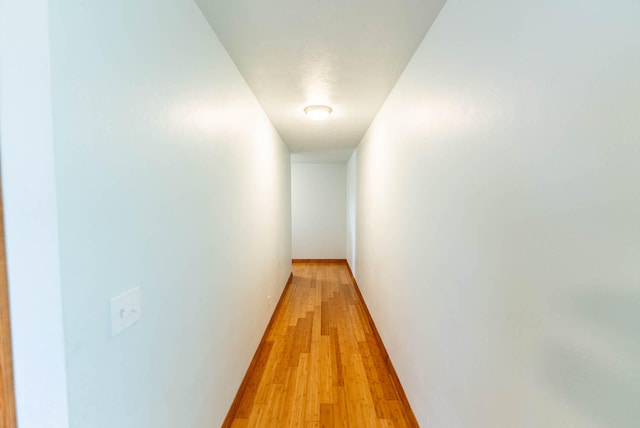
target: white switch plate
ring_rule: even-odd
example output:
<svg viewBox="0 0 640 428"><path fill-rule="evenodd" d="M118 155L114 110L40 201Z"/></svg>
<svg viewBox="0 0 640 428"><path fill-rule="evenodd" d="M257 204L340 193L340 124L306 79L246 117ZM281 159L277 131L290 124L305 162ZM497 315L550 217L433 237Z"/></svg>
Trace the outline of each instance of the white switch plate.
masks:
<svg viewBox="0 0 640 428"><path fill-rule="evenodd" d="M140 288L136 287L118 296L113 297L111 300L111 317L112 335L114 336L131 326L140 320L141 316L141 295Z"/></svg>

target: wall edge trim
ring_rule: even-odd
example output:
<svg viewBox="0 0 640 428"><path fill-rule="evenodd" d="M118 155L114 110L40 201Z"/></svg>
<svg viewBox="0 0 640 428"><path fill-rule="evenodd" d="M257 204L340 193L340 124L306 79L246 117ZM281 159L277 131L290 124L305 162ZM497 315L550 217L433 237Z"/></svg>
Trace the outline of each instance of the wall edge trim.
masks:
<svg viewBox="0 0 640 428"><path fill-rule="evenodd" d="M368 323L377 344L382 352L382 356L389 372L393 386L399 397L404 410L408 416L413 427L419 427L419 424L412 409L396 371L394 367L371 315L349 264L346 260L344 262L347 268L359 299L362 301Z"/></svg>
<svg viewBox="0 0 640 428"><path fill-rule="evenodd" d="M283 297L286 293L293 279L293 273L291 272L274 310L262 336L257 348L244 376L226 416L222 424L221 428L230 428L232 424L249 381L250 374L254 371L259 355L260 355L266 341L266 336L272 325L278 313L281 309Z"/></svg>

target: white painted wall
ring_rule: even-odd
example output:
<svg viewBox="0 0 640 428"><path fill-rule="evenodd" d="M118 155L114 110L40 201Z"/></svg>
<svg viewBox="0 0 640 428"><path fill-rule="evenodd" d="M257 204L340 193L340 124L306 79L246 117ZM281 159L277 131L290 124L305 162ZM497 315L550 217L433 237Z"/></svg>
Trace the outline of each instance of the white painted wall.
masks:
<svg viewBox="0 0 640 428"><path fill-rule="evenodd" d="M346 234L346 259L355 277L356 273L356 266L357 254L356 250L357 210L357 150L352 154L348 160L346 170Z"/></svg>
<svg viewBox="0 0 640 428"><path fill-rule="evenodd" d="M344 259L346 255L346 163L291 163L292 251L294 259Z"/></svg>
<svg viewBox="0 0 640 428"><path fill-rule="evenodd" d="M640 420L640 233L640 108L640 2L562 0L543 2L449 0L361 143L357 151L357 279L421 425L433 428L554 427L637 427Z"/></svg>
<svg viewBox="0 0 640 428"><path fill-rule="evenodd" d="M29 285L16 296L22 301L12 314L16 344L19 409L22 428L67 426L63 370L56 365L62 355L59 292L61 287L70 427L77 428L148 428L209 427L221 424L290 272L290 155L194 2L117 1L88 3L57 0L15 6L18 13L30 11L29 19L21 15L15 26L33 23L17 33L34 42L22 52L11 51L18 63L8 81L2 66L2 148L10 279L13 305L17 287ZM109 298L138 285L142 291L142 321L115 338L110 335ZM25 398L20 385L26 385L39 375L44 393ZM21 332L27 293L34 331ZM33 362L21 360L27 345L38 351L53 348ZM49 397L54 386L61 392L52 402L36 402ZM4 122L22 114L18 130ZM51 55L51 97L49 93L49 43ZM27 414L39 405L47 414ZM7 42L3 19L3 60ZM51 414L57 419L34 422ZM53 105L53 135L49 115ZM38 369L25 375L27 367ZM35 90L25 85L35 81ZM37 230L25 229L37 223Z"/></svg>
<svg viewBox="0 0 640 428"><path fill-rule="evenodd" d="M49 62L48 0L25 0L21 1L0 1L0 139L2 178L12 339L14 378L18 424L19 428L68 428L67 396L59 263L54 160L51 115L51 88Z"/></svg>

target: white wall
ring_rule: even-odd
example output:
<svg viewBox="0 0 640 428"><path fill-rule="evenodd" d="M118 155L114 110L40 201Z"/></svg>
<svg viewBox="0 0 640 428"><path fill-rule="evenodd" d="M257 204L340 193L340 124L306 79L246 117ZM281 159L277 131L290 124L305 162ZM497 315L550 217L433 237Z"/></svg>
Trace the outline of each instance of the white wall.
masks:
<svg viewBox="0 0 640 428"><path fill-rule="evenodd" d="M51 89L49 61L48 1L44 0L0 1L0 125L0 143L2 163L2 178L12 339L14 378L18 424L19 428L66 428L68 424L67 397L59 264L53 143L51 117Z"/></svg>
<svg viewBox="0 0 640 428"><path fill-rule="evenodd" d="M82 2L55 0L50 3L52 95L62 288L70 423L73 428L141 428L209 427L221 424L250 361L290 271L290 187L289 154L257 102L193 1L140 1ZM142 321L117 337L110 336L109 298L138 285L142 291Z"/></svg>
<svg viewBox="0 0 640 428"><path fill-rule="evenodd" d="M640 2L563 0L544 2L449 0L357 149L357 274L359 283L421 425L434 428L553 427L637 427L640 420L640 264L640 201L638 190L640 179Z"/></svg>
<svg viewBox="0 0 640 428"><path fill-rule="evenodd" d="M291 163L292 252L295 259L344 259L346 255L346 163Z"/></svg>
<svg viewBox="0 0 640 428"><path fill-rule="evenodd" d="M356 236L357 224L357 150L352 153L348 160L346 170L346 253L346 259L354 275L357 275L356 268L357 255L356 248L357 234Z"/></svg>

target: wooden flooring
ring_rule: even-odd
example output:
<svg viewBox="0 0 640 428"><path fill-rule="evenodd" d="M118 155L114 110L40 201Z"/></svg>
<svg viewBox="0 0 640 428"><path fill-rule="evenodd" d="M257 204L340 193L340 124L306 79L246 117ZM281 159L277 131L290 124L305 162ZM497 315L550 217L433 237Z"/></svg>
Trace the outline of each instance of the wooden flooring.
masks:
<svg viewBox="0 0 640 428"><path fill-rule="evenodd" d="M293 276L283 295L223 427L414 427L418 426L382 344L345 262L322 263L305 261L293 263Z"/></svg>

